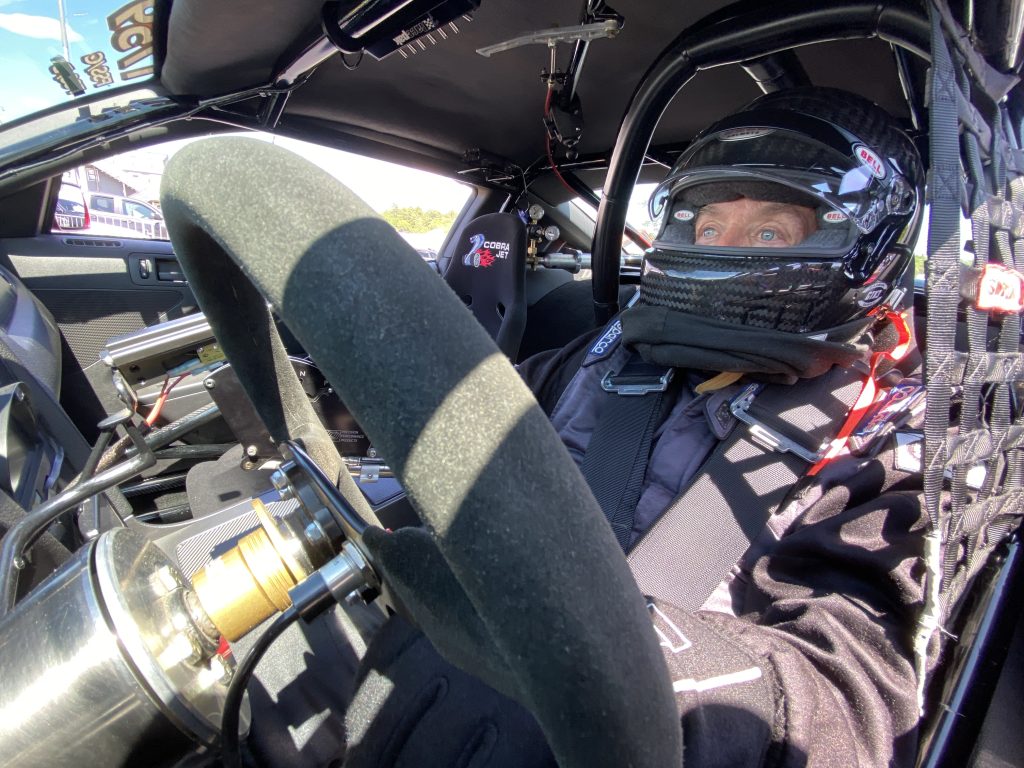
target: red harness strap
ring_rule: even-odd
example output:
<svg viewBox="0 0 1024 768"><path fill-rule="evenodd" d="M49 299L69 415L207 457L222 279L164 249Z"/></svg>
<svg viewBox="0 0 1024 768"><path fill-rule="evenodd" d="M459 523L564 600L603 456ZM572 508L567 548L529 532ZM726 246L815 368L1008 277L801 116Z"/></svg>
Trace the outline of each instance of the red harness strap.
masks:
<svg viewBox="0 0 1024 768"><path fill-rule="evenodd" d="M898 332L898 342L892 349L876 352L871 356L869 372L859 395L842 426L831 442L823 457L809 470L808 476L814 476L819 472L832 460L843 453L846 448L847 440L866 412L879 396L876 378L878 366L884 360L895 362L902 360L910 349L912 336L907 315L898 313L888 307L880 307L872 313L881 319L891 321Z"/></svg>

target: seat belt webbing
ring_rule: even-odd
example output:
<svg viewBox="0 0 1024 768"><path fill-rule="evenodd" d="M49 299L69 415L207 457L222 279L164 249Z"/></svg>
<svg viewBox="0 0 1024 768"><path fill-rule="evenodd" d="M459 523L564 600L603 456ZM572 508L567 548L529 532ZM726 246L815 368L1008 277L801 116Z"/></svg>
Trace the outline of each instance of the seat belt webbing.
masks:
<svg viewBox="0 0 1024 768"><path fill-rule="evenodd" d="M673 502L627 557L640 591L690 611L702 605L762 530L794 484L808 471L809 462L793 454L767 451L753 440L749 427L739 423L729 436L718 444L687 490ZM787 424L786 434L806 436L806 441L819 446L830 438L862 390L863 375L853 369L836 367L827 374L792 385L769 385L757 396L757 409L771 415L774 422Z"/></svg>
<svg viewBox="0 0 1024 768"><path fill-rule="evenodd" d="M630 543L635 511L641 492L654 434L675 399L671 394L676 391L677 383L670 381L665 391L652 391L642 395L610 394L589 442L581 466L582 473L612 528L620 547L625 551Z"/></svg>

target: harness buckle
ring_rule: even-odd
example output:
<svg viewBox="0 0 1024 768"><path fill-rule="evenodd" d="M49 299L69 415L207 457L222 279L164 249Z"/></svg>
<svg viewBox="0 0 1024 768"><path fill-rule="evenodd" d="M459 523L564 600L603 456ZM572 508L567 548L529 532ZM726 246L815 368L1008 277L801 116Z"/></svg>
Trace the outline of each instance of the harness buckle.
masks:
<svg viewBox="0 0 1024 768"><path fill-rule="evenodd" d="M812 451L778 431L768 426L750 414L749 410L755 399L763 388L763 384L753 383L742 390L730 403L730 410L735 418L748 425L751 439L765 449L780 453L792 453L811 464L816 464L824 455L824 450Z"/></svg>
<svg viewBox="0 0 1024 768"><path fill-rule="evenodd" d="M627 362L618 373L608 372L601 381L601 386L604 391L624 396L642 396L650 393L665 392L673 378L675 372L674 368L666 368L646 363L641 360L634 359Z"/></svg>

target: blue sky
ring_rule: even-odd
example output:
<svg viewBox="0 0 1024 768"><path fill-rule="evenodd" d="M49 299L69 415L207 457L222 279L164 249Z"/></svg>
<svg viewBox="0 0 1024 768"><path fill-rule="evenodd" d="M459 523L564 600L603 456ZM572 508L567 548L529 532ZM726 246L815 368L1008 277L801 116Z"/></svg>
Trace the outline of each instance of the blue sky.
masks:
<svg viewBox="0 0 1024 768"><path fill-rule="evenodd" d="M6 74L0 90L0 121L6 122L18 117L69 99L48 71L51 57L64 55L58 0L0 0L0 70ZM136 4L140 12L145 3L134 3L129 0L64 0L64 15L70 61L90 92L112 88L123 83L117 61L131 55L132 51L118 52L113 47L106 17ZM86 74L86 67L81 58L97 52L104 54L114 85L96 86ZM152 62L150 58L126 67L130 71Z"/></svg>

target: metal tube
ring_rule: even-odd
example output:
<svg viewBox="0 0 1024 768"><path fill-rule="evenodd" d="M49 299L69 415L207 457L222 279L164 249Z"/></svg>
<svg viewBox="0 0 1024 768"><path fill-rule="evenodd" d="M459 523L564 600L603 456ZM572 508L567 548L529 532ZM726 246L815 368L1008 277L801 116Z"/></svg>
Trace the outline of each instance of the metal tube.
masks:
<svg viewBox="0 0 1024 768"><path fill-rule="evenodd" d="M57 518L91 496L132 477L155 464L156 460L150 450L144 454L98 474L68 489L31 512L10 528L0 544L0 617L8 614L15 604L20 570L24 565L24 553Z"/></svg>
<svg viewBox="0 0 1024 768"><path fill-rule="evenodd" d="M744 62L741 66L755 81L764 94L801 86L810 85L810 79L795 53L791 51L784 51Z"/></svg>
<svg viewBox="0 0 1024 768"><path fill-rule="evenodd" d="M216 654L216 647L187 593L188 585L165 554L136 534L118 528L83 548L48 581L45 589L35 591L0 621L0 750L5 768L101 768L118 765L164 766L174 764L198 743L211 746L216 742L231 663Z"/></svg>

